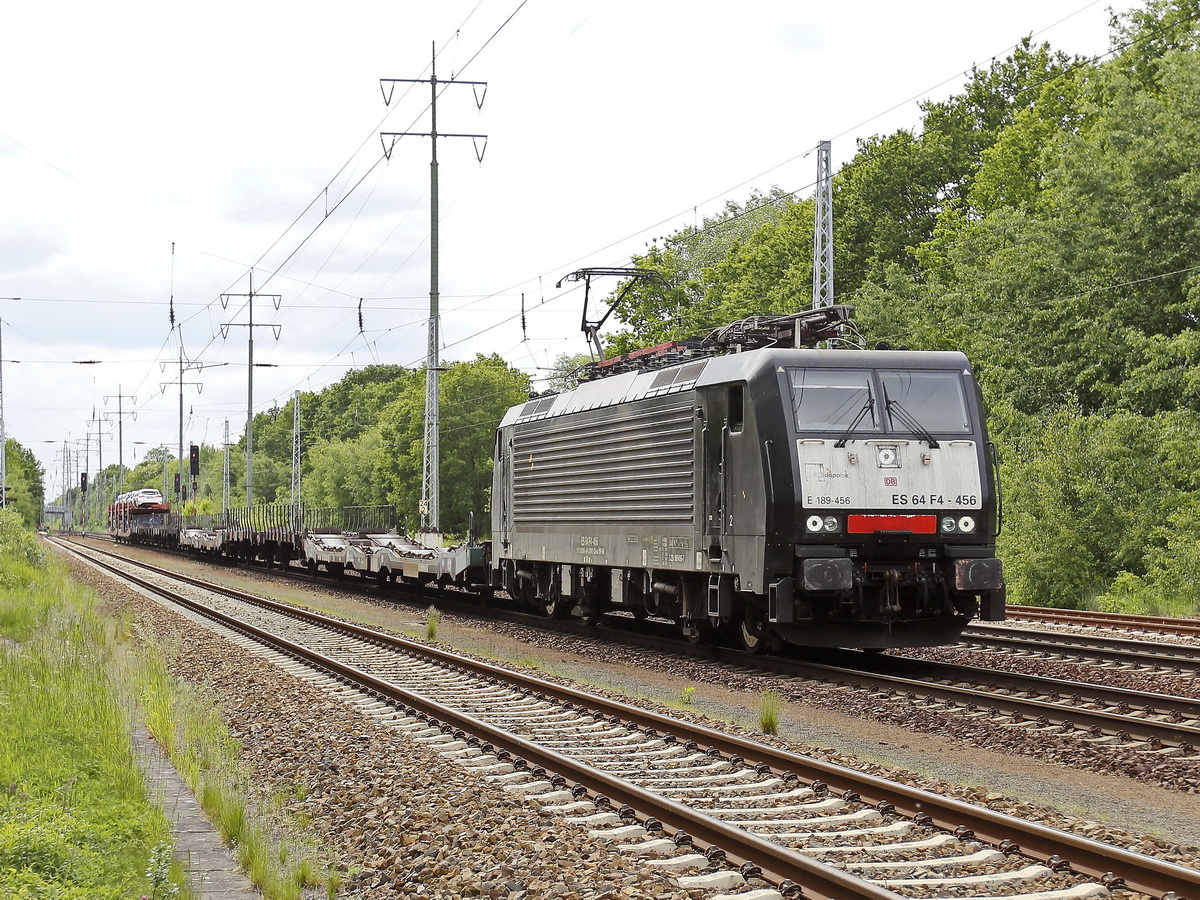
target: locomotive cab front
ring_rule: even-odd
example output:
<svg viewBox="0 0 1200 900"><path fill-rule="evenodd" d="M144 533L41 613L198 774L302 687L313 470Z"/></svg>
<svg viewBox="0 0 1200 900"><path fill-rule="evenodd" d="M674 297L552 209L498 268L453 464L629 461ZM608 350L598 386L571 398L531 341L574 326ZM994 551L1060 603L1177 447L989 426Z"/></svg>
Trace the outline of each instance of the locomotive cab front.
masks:
<svg viewBox="0 0 1200 900"><path fill-rule="evenodd" d="M771 604L770 619L783 636L798 643L845 643L863 647L920 646L950 642L974 615L991 621L1004 618L1004 588L1000 563L995 557L994 538L998 522L994 460L981 416L978 389L962 354L877 351L868 353L808 351L797 364L779 366L776 371L793 449L795 517L790 529L795 558L789 587Z"/></svg>

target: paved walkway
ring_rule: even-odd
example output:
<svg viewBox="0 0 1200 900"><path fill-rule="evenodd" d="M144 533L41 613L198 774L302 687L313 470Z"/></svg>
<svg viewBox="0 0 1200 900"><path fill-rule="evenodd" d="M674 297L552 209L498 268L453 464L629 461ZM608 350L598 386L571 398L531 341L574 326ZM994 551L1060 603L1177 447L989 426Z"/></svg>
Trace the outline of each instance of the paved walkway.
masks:
<svg viewBox="0 0 1200 900"><path fill-rule="evenodd" d="M240 900L261 896L235 862L217 831L199 805L194 795L159 748L143 728L139 727L134 733L134 746L144 771L151 795L172 822L175 842L175 857L185 863L197 900Z"/></svg>

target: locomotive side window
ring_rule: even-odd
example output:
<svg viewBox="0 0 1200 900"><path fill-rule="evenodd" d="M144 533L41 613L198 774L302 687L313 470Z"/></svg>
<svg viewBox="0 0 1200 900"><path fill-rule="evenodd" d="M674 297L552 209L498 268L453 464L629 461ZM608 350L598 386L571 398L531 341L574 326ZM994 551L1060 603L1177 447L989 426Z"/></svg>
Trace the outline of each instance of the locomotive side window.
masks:
<svg viewBox="0 0 1200 900"><path fill-rule="evenodd" d="M880 373L883 387L885 412L889 432L912 432L911 422L915 421L932 433L970 433L971 427L961 379L956 371L885 371ZM907 426L904 421L906 414L910 421Z"/></svg>
<svg viewBox="0 0 1200 900"><path fill-rule="evenodd" d="M740 433L744 426L744 390L743 385L737 384L729 387L728 396L728 415L729 429L731 433Z"/></svg>
<svg viewBox="0 0 1200 900"><path fill-rule="evenodd" d="M844 431L852 427L859 431L879 431L879 426L871 386L871 377L869 371L850 369L796 369L789 370L793 409L797 431Z"/></svg>

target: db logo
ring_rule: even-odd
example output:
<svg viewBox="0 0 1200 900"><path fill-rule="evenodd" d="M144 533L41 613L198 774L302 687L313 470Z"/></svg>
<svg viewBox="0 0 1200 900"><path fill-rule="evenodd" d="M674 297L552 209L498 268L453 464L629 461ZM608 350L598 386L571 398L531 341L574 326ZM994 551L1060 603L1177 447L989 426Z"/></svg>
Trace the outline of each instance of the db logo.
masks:
<svg viewBox="0 0 1200 900"><path fill-rule="evenodd" d="M885 477L884 481L885 487L898 487L898 479L895 477Z"/></svg>

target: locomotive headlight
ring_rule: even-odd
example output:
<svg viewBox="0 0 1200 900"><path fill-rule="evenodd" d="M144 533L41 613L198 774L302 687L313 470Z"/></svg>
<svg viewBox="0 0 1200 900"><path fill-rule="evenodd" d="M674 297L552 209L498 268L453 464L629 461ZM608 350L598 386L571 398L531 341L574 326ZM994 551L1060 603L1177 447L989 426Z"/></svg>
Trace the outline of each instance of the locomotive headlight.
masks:
<svg viewBox="0 0 1200 900"><path fill-rule="evenodd" d="M816 515L808 517L806 525L809 532L819 532L822 530L824 523L822 517Z"/></svg>
<svg viewBox="0 0 1200 900"><path fill-rule="evenodd" d="M833 516L824 517L823 524L824 530L827 532L837 532L839 529L839 520Z"/></svg>
<svg viewBox="0 0 1200 900"><path fill-rule="evenodd" d="M965 533L973 532L976 524L974 519L969 516L963 516L958 521L959 530Z"/></svg>
<svg viewBox="0 0 1200 900"><path fill-rule="evenodd" d="M877 448L877 463L880 468L900 468L899 453L897 446L887 445L882 445Z"/></svg>
<svg viewBox="0 0 1200 900"><path fill-rule="evenodd" d="M956 520L952 517L945 517L941 519L940 526L942 533L953 533L956 528Z"/></svg>

